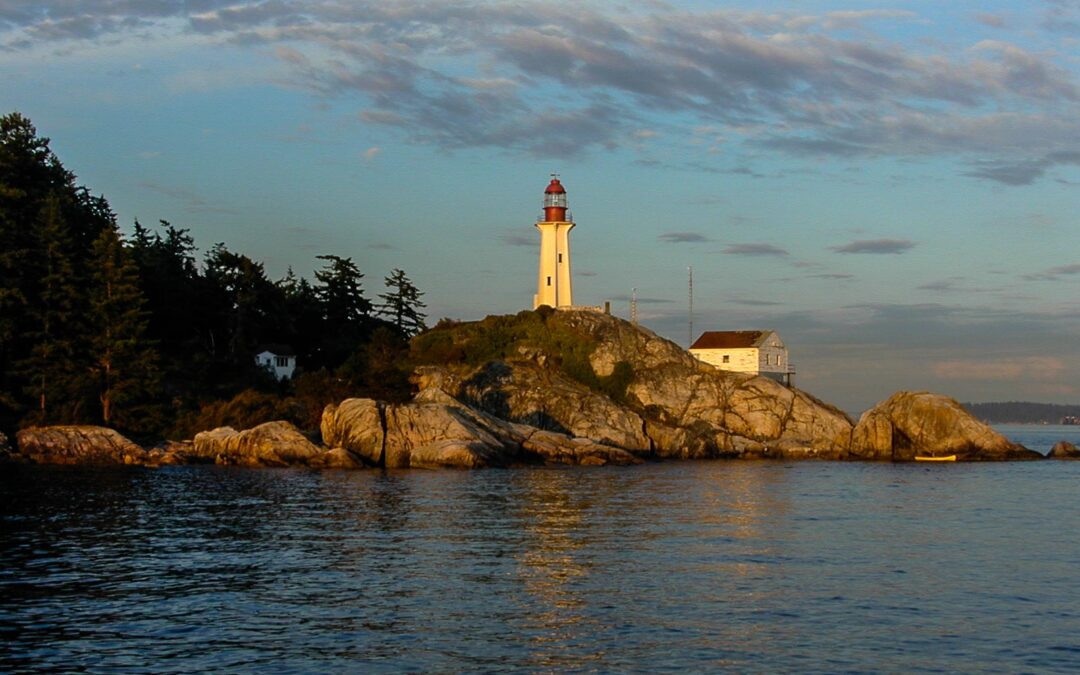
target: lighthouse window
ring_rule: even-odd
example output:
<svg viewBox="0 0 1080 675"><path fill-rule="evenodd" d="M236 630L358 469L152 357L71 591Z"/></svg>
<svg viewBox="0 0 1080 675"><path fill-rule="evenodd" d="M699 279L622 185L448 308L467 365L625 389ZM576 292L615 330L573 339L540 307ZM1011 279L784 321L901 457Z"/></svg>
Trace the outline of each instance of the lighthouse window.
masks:
<svg viewBox="0 0 1080 675"><path fill-rule="evenodd" d="M549 275L547 278L547 286L551 286L551 278Z"/></svg>
<svg viewBox="0 0 1080 675"><path fill-rule="evenodd" d="M562 263L563 259L563 256L560 252L558 255L558 262L561 263Z"/></svg>

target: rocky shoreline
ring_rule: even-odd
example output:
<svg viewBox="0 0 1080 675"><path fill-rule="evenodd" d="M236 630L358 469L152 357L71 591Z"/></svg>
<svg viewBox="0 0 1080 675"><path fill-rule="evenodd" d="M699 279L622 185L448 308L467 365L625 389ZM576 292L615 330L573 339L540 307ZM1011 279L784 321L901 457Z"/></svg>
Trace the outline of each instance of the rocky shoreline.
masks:
<svg viewBox="0 0 1080 675"><path fill-rule="evenodd" d="M917 455L955 455L958 461L1034 460L1045 456L1013 443L969 414L952 398L924 392L898 392L862 415L858 421L810 395L767 378L722 371L697 361L682 348L636 325L593 311L557 311L523 317L556 334L572 335L588 347L588 364L598 383L621 377L620 388L603 391L568 376L557 351L523 341L511 343L509 353L474 364L454 360L418 367L412 377L419 391L411 402L395 404L355 397L325 407L316 443L287 421L273 421L242 431L224 427L199 433L190 442L169 442L145 449L110 429L82 426L25 428L17 433L15 450L0 448L11 460L49 464L119 464L149 466L209 463L256 467L304 466L316 468L472 468L525 465L621 465L672 459L799 459L885 461L913 461ZM465 354L479 335L489 340L484 321L446 329L436 338ZM1079 458L1080 452L1063 446L1050 454L1055 458Z"/></svg>

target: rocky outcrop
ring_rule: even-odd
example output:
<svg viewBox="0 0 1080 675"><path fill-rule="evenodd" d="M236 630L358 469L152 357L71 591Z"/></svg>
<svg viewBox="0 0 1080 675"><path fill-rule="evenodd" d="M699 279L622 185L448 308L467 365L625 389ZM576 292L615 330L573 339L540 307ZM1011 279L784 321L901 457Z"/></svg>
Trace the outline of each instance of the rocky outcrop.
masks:
<svg viewBox="0 0 1080 675"><path fill-rule="evenodd" d="M475 370L455 375L445 368L419 368L414 378L424 396L427 392L444 391L470 407L500 419L566 435L584 438L634 451L650 451L653 445L644 431L644 420L632 410L623 406L552 369L545 369L532 360L511 362L492 361Z"/></svg>
<svg viewBox="0 0 1080 675"><path fill-rule="evenodd" d="M923 392L898 392L862 415L852 434L851 458L874 460L913 461L916 456L940 456L955 455L960 461L1035 459L1043 456L1012 442L972 416L955 400L945 396Z"/></svg>
<svg viewBox="0 0 1080 675"><path fill-rule="evenodd" d="M210 461L218 464L273 467L296 465L321 465L324 451L309 440L292 424L284 421L274 421L265 423L244 431L238 431L230 427L222 427L197 434L191 450L191 458L196 461Z"/></svg>
<svg viewBox="0 0 1080 675"><path fill-rule="evenodd" d="M108 428L85 425L70 425L66 426L31 427L18 431L16 435L18 454L36 463L47 464L82 464L86 465L135 464L146 464L150 458L148 452L116 431Z"/></svg>
<svg viewBox="0 0 1080 675"><path fill-rule="evenodd" d="M1062 440L1057 442L1051 449L1047 457L1054 459L1080 459L1080 449L1075 445L1067 441Z"/></svg>
<svg viewBox="0 0 1080 675"><path fill-rule="evenodd" d="M367 399L350 399L324 409L321 426L324 441L327 445L343 448L364 459L367 464L389 468L473 468L528 463L604 464L626 464L640 461L627 451L607 444L507 421L465 405L438 388L428 387L408 404L386 404Z"/></svg>
<svg viewBox="0 0 1080 675"><path fill-rule="evenodd" d="M3 432L0 432L0 462L16 461L9 443L8 438Z"/></svg>
<svg viewBox="0 0 1080 675"><path fill-rule="evenodd" d="M622 369L625 389L618 401L568 376L555 366L560 356L531 345L519 346L516 357L485 363L476 368L430 367L418 371L415 380L422 390L440 389L466 403L500 418L586 438L625 449L635 454L663 458L767 457L840 459L846 457L853 423L842 411L767 378L723 371L698 361L682 348L650 331L608 315L586 311L560 310L545 318L552 330L575 335L591 346L588 363L598 381L615 376Z"/></svg>

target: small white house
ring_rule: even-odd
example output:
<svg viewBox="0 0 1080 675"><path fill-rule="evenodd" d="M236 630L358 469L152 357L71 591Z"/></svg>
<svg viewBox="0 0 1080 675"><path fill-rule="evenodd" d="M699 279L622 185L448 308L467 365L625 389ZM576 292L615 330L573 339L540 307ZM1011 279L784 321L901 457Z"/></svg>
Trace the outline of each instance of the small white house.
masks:
<svg viewBox="0 0 1080 675"><path fill-rule="evenodd" d="M766 376L790 386L794 370L788 359L788 350L775 331L708 331L702 334L689 349L690 353L700 360L723 370L748 373Z"/></svg>
<svg viewBox="0 0 1080 675"><path fill-rule="evenodd" d="M291 379L296 366L296 356L292 348L286 345L276 344L270 344L257 347L256 363L271 371L277 379Z"/></svg>

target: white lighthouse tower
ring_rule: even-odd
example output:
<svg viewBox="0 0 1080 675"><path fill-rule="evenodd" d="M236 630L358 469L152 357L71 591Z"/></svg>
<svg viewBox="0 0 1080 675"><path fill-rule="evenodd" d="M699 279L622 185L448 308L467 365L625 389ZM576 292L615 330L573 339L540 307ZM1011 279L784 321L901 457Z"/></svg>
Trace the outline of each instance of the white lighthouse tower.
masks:
<svg viewBox="0 0 1080 675"><path fill-rule="evenodd" d="M566 192L556 175L552 173L552 180L545 190L543 220L535 224L541 235L538 283L538 291L534 298L534 309L542 305L546 305L555 308L573 305L570 259L569 232L576 224L570 220Z"/></svg>

